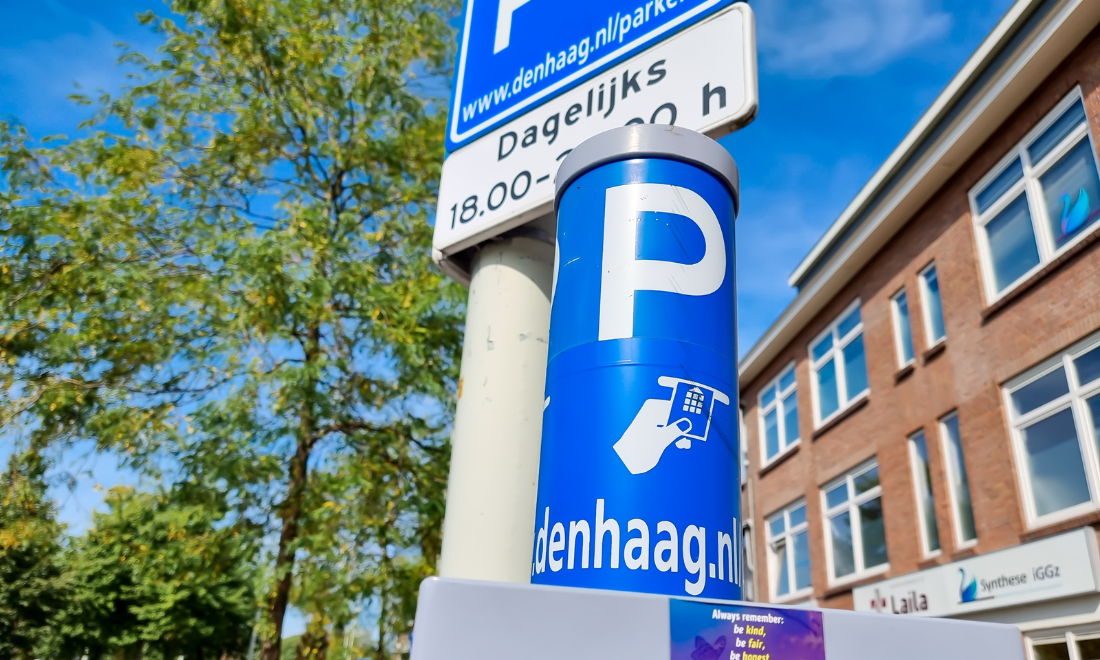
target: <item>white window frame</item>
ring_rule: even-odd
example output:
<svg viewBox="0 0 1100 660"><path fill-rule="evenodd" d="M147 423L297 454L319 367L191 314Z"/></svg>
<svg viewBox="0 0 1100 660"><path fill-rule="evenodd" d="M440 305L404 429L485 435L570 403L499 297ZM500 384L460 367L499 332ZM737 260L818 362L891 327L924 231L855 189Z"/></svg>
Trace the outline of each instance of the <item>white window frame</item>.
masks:
<svg viewBox="0 0 1100 660"><path fill-rule="evenodd" d="M813 593L812 578L810 586L799 590L793 590L783 596L778 595L778 572L777 557L772 545L781 538L785 540L787 548L787 564L788 576L793 584L795 572L794 547L793 538L796 533L806 532L809 542L809 513L807 508L804 522L794 527L790 526L790 513L800 507L806 507L805 498L800 498L767 517L765 521L766 548L768 560L769 586L769 602L776 603L785 603L802 599ZM784 517L785 532L779 537L772 537L771 522L779 517ZM807 557L812 563L812 553Z"/></svg>
<svg viewBox="0 0 1100 660"><path fill-rule="evenodd" d="M924 505L920 493L920 483L923 479L919 466L919 459L915 443L917 437L922 438L925 444L925 451L929 459L929 471L931 476L931 458L928 450L929 442L924 429L920 429L907 437L913 481L919 532L922 552L924 558L933 558L942 554L942 537L940 541L940 548L935 550L930 549L929 539L925 525L925 516ZM933 501L933 515L935 516L935 498L931 482L928 485ZM938 517L934 518L938 527Z"/></svg>
<svg viewBox="0 0 1100 660"><path fill-rule="evenodd" d="M738 423L740 460L740 483L743 488L748 482L749 464L748 441L747 430L744 419L744 412L738 407Z"/></svg>
<svg viewBox="0 0 1100 660"><path fill-rule="evenodd" d="M1085 640L1100 639L1100 628L1095 624L1075 628L1052 631L1048 631L1026 634L1025 639L1028 660L1038 660L1034 647L1052 643L1064 642L1069 649L1069 660L1084 660L1081 656L1077 644L1078 640Z"/></svg>
<svg viewBox="0 0 1100 660"><path fill-rule="evenodd" d="M862 527L858 510L860 505L876 498L882 498L881 473L879 485L865 493L855 496L854 479L866 472L878 466L877 458L872 458L823 486L820 490L825 548L827 579L830 586L841 585L884 573L890 570L889 551L886 563L867 569L864 564L862 541ZM845 508L848 512L852 531L853 556L855 571L851 574L841 577L835 577L832 538L831 518L844 512ZM847 501L830 509L826 497L827 492L841 483L847 483L849 497Z"/></svg>
<svg viewBox="0 0 1100 660"><path fill-rule="evenodd" d="M975 539L963 540L960 518L959 500L954 485L956 477L950 456L952 450L949 444L950 440L947 433L946 424L951 419L958 419L958 411L954 410L938 419L938 429L941 442L941 450L944 458L945 474L947 478L947 489L951 512L951 522L956 551L972 547L978 543L978 536L975 528ZM962 445L961 429L960 425L958 442ZM973 516L973 495L971 491L971 510ZM965 466L966 456L964 451L962 458ZM970 488L968 470L968 490Z"/></svg>
<svg viewBox="0 0 1100 660"><path fill-rule="evenodd" d="M942 289L942 282L934 260L919 272L918 277L921 301L924 334L926 347L930 349L946 341L947 336L946 329L946 317L943 306ZM944 324L944 335L938 338L933 339L933 333L931 307L929 303L930 295L927 284L926 276L931 271L935 271L937 280L940 285L939 302Z"/></svg>
<svg viewBox="0 0 1100 660"><path fill-rule="evenodd" d="M902 369L914 363L916 351L912 334L912 309L909 303L906 288L902 286L890 299L891 314L893 323L894 338L899 368ZM903 339L901 321L898 304L899 299L904 296L906 299L910 330L910 348L912 355L906 360L903 350Z"/></svg>
<svg viewBox="0 0 1100 660"><path fill-rule="evenodd" d="M843 349L858 337L864 334L864 322L862 318L861 300L857 298L847 307L820 333L808 343L808 358L810 363L811 387L813 414L816 429L820 428L870 394L870 381L868 372L867 387L849 400L847 393L847 376L843 360ZM838 396L838 409L825 418L821 418L817 374L820 367L831 359L835 361ZM858 307L860 311L860 323L844 337L839 336L838 328L840 321ZM814 359L813 348L816 344L832 333L833 344L826 355L819 359ZM864 352L865 370L867 361L866 354L867 344L864 340Z"/></svg>
<svg viewBox="0 0 1100 660"><path fill-rule="evenodd" d="M778 375L758 392L760 447L762 468L780 459L801 443L801 436L800 429L796 429L798 436L788 444L786 438L786 411L781 402L795 392L797 404L797 374L795 370L796 362L792 361L780 371ZM777 413L777 430L779 441L779 449L775 456L769 457L767 454L766 415L774 409ZM795 376L793 383L786 390L780 390L779 383L789 372ZM763 394L770 390L774 390L776 395L773 401L765 407L763 400Z"/></svg>
<svg viewBox="0 0 1100 660"><path fill-rule="evenodd" d="M755 536L753 522L746 520L741 526L742 544L742 600L751 601L756 600L756 568L754 540Z"/></svg>
<svg viewBox="0 0 1100 660"><path fill-rule="evenodd" d="M1100 229L1100 223L1095 224L1059 248L1055 248L1039 179L1044 173L1084 139L1089 141L1094 165L1100 173L1086 105L1086 121L1071 132L1038 163L1032 164L1026 149L1068 109L1078 101L1085 102L1080 87L1076 87L1061 101L974 186L970 190L968 195L978 246L986 304L991 305L1029 281L1035 274L1089 235ZM997 291L990 246L984 226L1025 191L1040 262L1001 291ZM1018 158L1022 162L1023 176L983 213L978 214L977 195Z"/></svg>
<svg viewBox="0 0 1100 660"><path fill-rule="evenodd" d="M1093 430L1088 423L1090 414L1085 400L1100 393L1100 379L1083 386L1079 382L1073 359L1100 347L1100 333L1095 333L1007 382L1002 389L1003 401L1008 418L1017 466L1017 471L1029 529L1045 526L1100 509L1100 458L1097 451L1097 438L1093 438ZM1036 512L1023 440L1023 428L1070 408L1074 418L1090 500L1039 517ZM1010 396L1014 392L1059 368L1063 368L1069 384L1069 392L1024 415L1017 415Z"/></svg>

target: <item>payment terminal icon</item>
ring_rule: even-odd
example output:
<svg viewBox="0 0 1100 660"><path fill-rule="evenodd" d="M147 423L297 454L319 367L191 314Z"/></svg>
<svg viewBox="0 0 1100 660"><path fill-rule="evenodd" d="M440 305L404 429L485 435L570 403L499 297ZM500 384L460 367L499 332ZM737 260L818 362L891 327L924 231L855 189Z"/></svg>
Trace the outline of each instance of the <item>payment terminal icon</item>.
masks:
<svg viewBox="0 0 1100 660"><path fill-rule="evenodd" d="M666 448L674 442L679 449L690 449L693 440L706 441L709 430L715 402L729 405L729 397L724 393L697 382L666 376L658 377L658 385L673 390L670 399L647 399L622 436L613 447L624 464L632 474L642 474L656 467Z"/></svg>

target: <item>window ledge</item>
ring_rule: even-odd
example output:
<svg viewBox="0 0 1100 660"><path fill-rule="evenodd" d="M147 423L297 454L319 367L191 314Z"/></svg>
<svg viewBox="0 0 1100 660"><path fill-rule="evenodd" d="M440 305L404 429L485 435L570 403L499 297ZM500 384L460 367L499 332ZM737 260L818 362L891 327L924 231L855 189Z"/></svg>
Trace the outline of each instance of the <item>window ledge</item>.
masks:
<svg viewBox="0 0 1100 660"><path fill-rule="evenodd" d="M1028 278L1002 297L985 308L981 313L981 320L984 324L1002 311L1023 295L1080 253L1095 243L1100 240L1100 230L1094 228L1090 233Z"/></svg>
<svg viewBox="0 0 1100 660"><path fill-rule="evenodd" d="M889 564L886 565L880 569L873 569L875 572L867 574L861 577L853 578L846 582L832 586L824 592L823 597L828 598L849 592L858 587L884 580L889 572Z"/></svg>
<svg viewBox="0 0 1100 660"><path fill-rule="evenodd" d="M895 384L898 384L910 376L914 371L915 367L914 362L910 362L910 363L898 370L894 376Z"/></svg>
<svg viewBox="0 0 1100 660"><path fill-rule="evenodd" d="M757 476L761 477L774 469L789 458L797 453L801 444L800 440L785 449L784 451L777 455L766 464L759 468Z"/></svg>
<svg viewBox="0 0 1100 660"><path fill-rule="evenodd" d="M774 598L770 600L770 604L777 604L788 605L796 602L808 600L812 595L813 591L812 587L809 587L796 592L779 597Z"/></svg>
<svg viewBox="0 0 1100 660"><path fill-rule="evenodd" d="M1100 511L1093 511L1088 513L1057 522L1050 523L1022 533L1020 537L1021 543L1038 539L1079 528L1088 525L1095 526L1100 524Z"/></svg>
<svg viewBox="0 0 1100 660"><path fill-rule="evenodd" d="M945 351L946 347L946 339L941 339L938 343L926 350L922 355L922 360L924 364L927 364Z"/></svg>
<svg viewBox="0 0 1100 660"><path fill-rule="evenodd" d="M917 563L917 570L923 570L939 565L942 553L938 552L936 554L928 557Z"/></svg>
<svg viewBox="0 0 1100 660"><path fill-rule="evenodd" d="M977 555L976 543L971 543L951 554L951 560L956 561Z"/></svg>
<svg viewBox="0 0 1100 660"><path fill-rule="evenodd" d="M962 542L957 542L954 551L954 555L959 555L965 551L973 549L978 545L978 540L979 539L975 538L970 540Z"/></svg>
<svg viewBox="0 0 1100 660"><path fill-rule="evenodd" d="M812 435L813 439L817 439L838 425L853 414L864 407L869 403L870 396L867 394L854 402L847 408L835 416L819 428L814 431Z"/></svg>

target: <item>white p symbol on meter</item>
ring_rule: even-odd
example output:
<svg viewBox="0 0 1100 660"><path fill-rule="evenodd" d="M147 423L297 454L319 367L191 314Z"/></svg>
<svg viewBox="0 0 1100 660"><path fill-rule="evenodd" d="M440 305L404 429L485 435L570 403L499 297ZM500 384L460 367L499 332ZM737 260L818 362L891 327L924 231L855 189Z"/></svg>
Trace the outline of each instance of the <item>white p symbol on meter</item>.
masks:
<svg viewBox="0 0 1100 660"><path fill-rule="evenodd" d="M721 286L725 278L726 252L721 226L712 208L700 195L689 189L668 184L634 183L610 188L606 190L598 341L628 338L633 337L635 291L661 291L693 296L710 295ZM687 217L701 229L705 245L704 255L696 264L636 259L638 223L642 212L663 212Z"/></svg>

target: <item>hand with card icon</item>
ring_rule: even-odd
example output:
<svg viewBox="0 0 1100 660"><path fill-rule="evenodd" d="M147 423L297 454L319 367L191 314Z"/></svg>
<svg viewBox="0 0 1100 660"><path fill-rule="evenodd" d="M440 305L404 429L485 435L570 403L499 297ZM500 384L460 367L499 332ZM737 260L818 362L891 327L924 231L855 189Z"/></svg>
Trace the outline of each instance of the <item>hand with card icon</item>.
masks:
<svg viewBox="0 0 1100 660"><path fill-rule="evenodd" d="M669 400L648 399L644 404L614 448L628 470L633 474L648 472L656 466L666 448L690 430L691 424L685 419L672 424L667 424L672 404Z"/></svg>
<svg viewBox="0 0 1100 660"><path fill-rule="evenodd" d="M629 426L613 448L632 475L651 471L659 462L666 448L674 442L679 449L690 449L693 439L705 441L715 400L728 405L729 399L725 394L691 381L669 377L660 377L657 384L673 389L672 399L647 399Z"/></svg>

